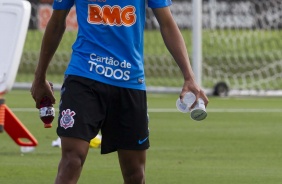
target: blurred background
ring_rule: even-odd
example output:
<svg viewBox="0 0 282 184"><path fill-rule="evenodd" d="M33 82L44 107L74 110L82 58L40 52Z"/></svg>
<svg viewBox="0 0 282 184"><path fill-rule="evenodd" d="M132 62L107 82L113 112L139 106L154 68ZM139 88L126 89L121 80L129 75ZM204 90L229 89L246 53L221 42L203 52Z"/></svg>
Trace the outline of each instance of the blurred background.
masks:
<svg viewBox="0 0 282 184"><path fill-rule="evenodd" d="M207 108L208 117L204 121L196 122L191 119L189 113L180 113L175 106L175 102L179 95L183 81L180 71L165 47L158 29L158 24L150 9L147 9L147 14L145 34L145 63L146 81L148 88L148 111L150 118L150 139L151 147L148 152L146 168L146 178L148 183L167 184L281 184L282 136L282 110L281 101L282 91L282 0L173 0L172 12L185 40L193 68L199 75L197 79L209 95L209 104ZM0 184L52 184L57 170L57 165L60 159L61 149L57 147L52 147L51 143L57 139L56 128L58 120L53 121L53 128L45 129L40 119L38 111L29 91L39 56L40 47L43 34L52 11L52 0L30 0L32 7L32 14L14 89L9 94L5 95L5 102L18 119L34 136L38 142L38 146L28 153L23 152L19 146L13 142L7 131L0 133ZM115 184L123 182L118 161L116 154L100 155L100 149L91 148L80 179L79 183ZM67 19L67 30L48 70L48 80L54 82L57 89L61 86L64 72L70 59L71 47L76 38L77 28L75 9L73 7ZM57 102L54 106L57 120L60 92L56 89L55 94ZM0 112L0 117L4 119L6 127L9 122ZM11 132L17 131L13 125ZM200 57L194 58L196 52ZM201 25L195 29L196 24Z"/></svg>
<svg viewBox="0 0 282 184"><path fill-rule="evenodd" d="M173 0L173 6L171 6L171 10L186 42L192 65L198 62L202 63L197 69L200 73L199 80L208 93L221 96L228 95L268 95L273 96L282 95L282 48L282 0L205 0L201 1L201 10L200 14L201 22L201 33L202 39L198 41L201 45L200 53L202 57L202 61L195 61L191 54L198 49L193 49L192 41L194 34L192 30L196 11L193 11L193 1L189 0ZM150 9L147 9L147 16L145 34L145 69L147 80L148 91L167 92L179 92L183 82L180 71L165 47L159 32L157 22ZM23 54L16 81L15 87L24 87L29 86L32 79L34 70L38 60L41 41L43 33L52 12L52 4L53 0L29 0L32 5L32 14ZM49 80L61 85L63 73L70 58L71 48L77 33L77 27L75 7L70 12L67 21L67 29L62 42L49 68Z"/></svg>

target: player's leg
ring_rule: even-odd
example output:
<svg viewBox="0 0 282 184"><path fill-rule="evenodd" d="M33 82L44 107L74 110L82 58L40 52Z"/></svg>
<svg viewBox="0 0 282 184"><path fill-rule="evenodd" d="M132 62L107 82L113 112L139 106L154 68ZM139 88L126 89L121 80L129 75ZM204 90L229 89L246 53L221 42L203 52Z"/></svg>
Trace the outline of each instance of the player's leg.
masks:
<svg viewBox="0 0 282 184"><path fill-rule="evenodd" d="M119 149L118 151L118 155L121 169L124 181L124 184L145 184L145 172L146 154L146 150L125 150Z"/></svg>
<svg viewBox="0 0 282 184"><path fill-rule="evenodd" d="M59 164L57 176L55 182L55 184L73 184L77 183L78 180L84 163L88 152L89 146L89 142L88 142L84 140L75 138L67 137L61 137L61 142L62 156Z"/></svg>
<svg viewBox="0 0 282 184"><path fill-rule="evenodd" d="M103 138L102 137L101 153L104 154L116 151L118 152L118 155L121 169L125 184L141 184L145 183L145 173L146 151L149 147L149 134L148 125L146 91L112 87L111 93L118 91L115 95L111 95L111 99L109 103L108 116L101 129Z"/></svg>
<svg viewBox="0 0 282 184"><path fill-rule="evenodd" d="M89 87L96 83L90 79L74 76L67 76L61 89L61 99L59 108L60 110L58 122L57 133L61 139L62 157L59 164L58 173L56 180L56 184L75 184L78 180L89 149L89 143L99 132L101 122L105 114L100 102L98 94L92 92L91 88Z"/></svg>

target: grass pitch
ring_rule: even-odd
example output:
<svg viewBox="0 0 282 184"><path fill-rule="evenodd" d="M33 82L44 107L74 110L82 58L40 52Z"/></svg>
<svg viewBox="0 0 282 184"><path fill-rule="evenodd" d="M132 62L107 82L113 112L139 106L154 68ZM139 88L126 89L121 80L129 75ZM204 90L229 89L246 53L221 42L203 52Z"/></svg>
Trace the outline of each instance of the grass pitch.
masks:
<svg viewBox="0 0 282 184"><path fill-rule="evenodd" d="M150 120L150 137L151 147L148 152L146 171L147 184L266 184L280 184L282 180L282 169L281 165L282 153L282 126L281 122L282 116L281 98L220 98L210 97L210 103L207 108L208 115L207 119L201 122L192 121L188 114L179 113L176 109L175 104L178 94L148 94L148 100ZM5 132L0 134L1 143L0 148L0 184L48 184L53 183L57 169L57 165L60 159L60 148L51 147L51 142L57 138L55 131L56 121L51 129L44 129L38 116L38 112L28 90L24 91L15 90L5 95L6 103L22 122L36 138L39 144L33 153L20 154L20 149ZM105 155L100 155L100 150L91 148L80 179L79 184L95 183L100 184L113 184L122 183L122 179L116 153ZM59 92L56 90L57 99L56 110L59 102Z"/></svg>

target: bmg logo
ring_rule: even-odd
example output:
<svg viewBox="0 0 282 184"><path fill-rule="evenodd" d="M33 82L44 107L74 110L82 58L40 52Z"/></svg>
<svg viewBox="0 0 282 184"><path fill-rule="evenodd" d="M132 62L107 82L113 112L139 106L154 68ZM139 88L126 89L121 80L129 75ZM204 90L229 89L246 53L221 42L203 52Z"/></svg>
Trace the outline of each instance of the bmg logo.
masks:
<svg viewBox="0 0 282 184"><path fill-rule="evenodd" d="M88 23L93 24L100 24L114 26L121 26L123 25L128 27L134 25L136 21L136 16L135 12L136 10L134 6L126 6L123 8L117 5L113 6L106 5L102 7L98 6L100 5L89 4L88 7Z"/></svg>

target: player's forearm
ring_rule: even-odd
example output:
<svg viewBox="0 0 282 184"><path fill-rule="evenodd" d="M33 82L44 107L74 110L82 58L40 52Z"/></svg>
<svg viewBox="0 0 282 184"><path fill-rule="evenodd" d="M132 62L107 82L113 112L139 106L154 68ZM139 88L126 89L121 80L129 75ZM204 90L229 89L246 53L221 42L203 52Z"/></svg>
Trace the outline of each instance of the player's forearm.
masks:
<svg viewBox="0 0 282 184"><path fill-rule="evenodd" d="M65 30L65 28L64 24L57 24L50 20L46 28L46 30L43 37L41 48L38 65L37 66L35 73L36 79L41 80L45 80L48 67L59 45Z"/></svg>
<svg viewBox="0 0 282 184"><path fill-rule="evenodd" d="M172 26L168 26L161 28L161 32L166 46L169 51L178 65L182 72L185 80L194 80L194 76L190 63L187 51L184 40L177 26L175 25L170 25Z"/></svg>

